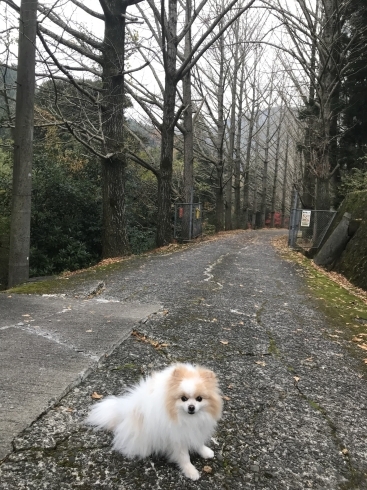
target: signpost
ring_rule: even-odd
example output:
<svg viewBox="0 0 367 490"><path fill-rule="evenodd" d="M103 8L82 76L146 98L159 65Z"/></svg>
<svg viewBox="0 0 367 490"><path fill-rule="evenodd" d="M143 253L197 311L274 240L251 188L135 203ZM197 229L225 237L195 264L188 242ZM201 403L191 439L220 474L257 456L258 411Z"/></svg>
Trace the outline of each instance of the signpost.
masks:
<svg viewBox="0 0 367 490"><path fill-rule="evenodd" d="M301 221L301 227L308 227L310 226L311 216L311 210L302 210Z"/></svg>

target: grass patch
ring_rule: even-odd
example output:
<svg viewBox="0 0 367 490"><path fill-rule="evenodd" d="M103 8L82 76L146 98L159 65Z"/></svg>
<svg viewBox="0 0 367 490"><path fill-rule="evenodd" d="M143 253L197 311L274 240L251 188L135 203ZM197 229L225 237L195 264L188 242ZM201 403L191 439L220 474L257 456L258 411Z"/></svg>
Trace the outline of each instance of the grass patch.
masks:
<svg viewBox="0 0 367 490"><path fill-rule="evenodd" d="M279 357L280 353L275 341L271 336L269 332L268 333L269 340L268 353L270 354L276 356L274 357Z"/></svg>
<svg viewBox="0 0 367 490"><path fill-rule="evenodd" d="M88 282L101 280L106 278L110 274L127 267L130 262L134 259L139 260L140 256L130 256L125 258L109 259L103 261L96 265L89 268L71 272L65 272L60 275L44 278L31 279L27 282L6 290L6 293L23 294L58 294L71 292L75 291L76 293L87 286Z"/></svg>

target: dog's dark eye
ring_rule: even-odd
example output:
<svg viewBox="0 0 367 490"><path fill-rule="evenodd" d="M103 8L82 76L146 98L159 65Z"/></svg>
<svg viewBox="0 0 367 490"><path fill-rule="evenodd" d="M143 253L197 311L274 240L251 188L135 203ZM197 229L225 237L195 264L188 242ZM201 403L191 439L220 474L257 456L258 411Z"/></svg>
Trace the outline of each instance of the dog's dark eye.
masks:
<svg viewBox="0 0 367 490"><path fill-rule="evenodd" d="M185 396L182 396L181 399L184 403L185 402L189 399Z"/></svg>
<svg viewBox="0 0 367 490"><path fill-rule="evenodd" d="M199 395L196 399L196 401L201 402L202 401L202 397L200 396Z"/></svg>

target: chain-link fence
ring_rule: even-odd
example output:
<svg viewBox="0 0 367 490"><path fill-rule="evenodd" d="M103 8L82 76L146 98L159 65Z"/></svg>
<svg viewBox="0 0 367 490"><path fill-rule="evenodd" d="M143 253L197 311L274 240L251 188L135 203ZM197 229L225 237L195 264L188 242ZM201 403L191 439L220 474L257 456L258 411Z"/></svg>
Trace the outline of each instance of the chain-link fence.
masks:
<svg viewBox="0 0 367 490"><path fill-rule="evenodd" d="M289 246L293 248L301 248L305 250L316 249L320 247L321 243L327 232L336 214L336 211L316 210L292 209L290 218L289 239Z"/></svg>
<svg viewBox="0 0 367 490"><path fill-rule="evenodd" d="M187 241L196 238L202 234L202 207L201 203L175 203L174 230L174 238L181 241Z"/></svg>

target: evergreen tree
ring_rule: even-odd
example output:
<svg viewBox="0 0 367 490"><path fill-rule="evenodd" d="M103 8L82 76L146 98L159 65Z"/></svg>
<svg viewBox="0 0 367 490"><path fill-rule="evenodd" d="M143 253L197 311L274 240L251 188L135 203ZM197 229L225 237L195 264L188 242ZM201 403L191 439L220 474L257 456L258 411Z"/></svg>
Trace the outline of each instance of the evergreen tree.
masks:
<svg viewBox="0 0 367 490"><path fill-rule="evenodd" d="M349 15L349 20L346 25L344 40L345 43L351 43L348 52L349 58L346 65L346 73L342 87L344 102L344 108L342 116L342 120L343 130L340 142L340 154L342 166L345 171L354 168L366 168L367 142L367 5L365 0L352 0Z"/></svg>

